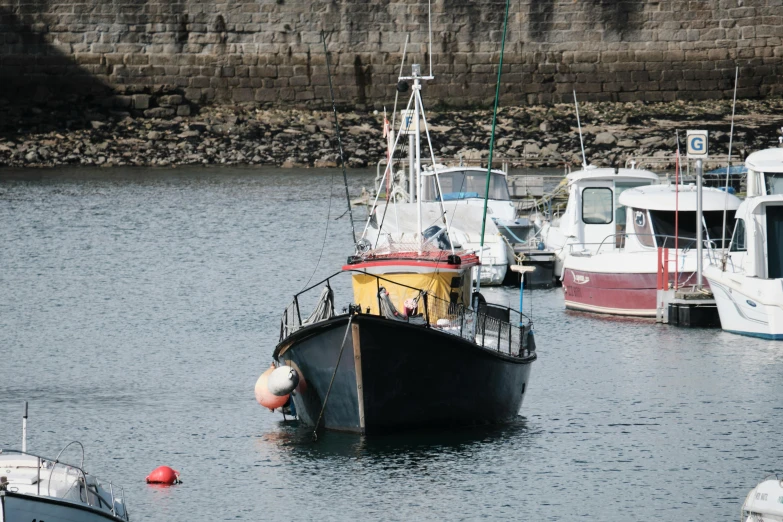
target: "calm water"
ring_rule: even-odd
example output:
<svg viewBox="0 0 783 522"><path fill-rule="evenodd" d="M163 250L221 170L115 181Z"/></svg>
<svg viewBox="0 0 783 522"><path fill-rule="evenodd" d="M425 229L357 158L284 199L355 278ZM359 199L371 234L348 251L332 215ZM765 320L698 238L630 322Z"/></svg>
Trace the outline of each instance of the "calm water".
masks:
<svg viewBox="0 0 783 522"><path fill-rule="evenodd" d="M747 339L713 330L681 330L640 321L604 319L564 311L561 289L525 293L525 310L534 314L540 352L519 421L501 428L421 433L372 439L329 433L313 444L308 431L256 405L253 396L254 381L270 362L282 309L314 272L324 236L328 239L314 281L338 269L351 247L348 219L334 220L345 208L339 171L181 170L26 173L0 170L0 447L20 447L22 400L31 401L29 450L53 457L70 439L85 443L87 470L125 486L132 520L237 520L462 519L593 520L737 520L744 495L769 471L780 470L783 454L778 438L783 428L783 343ZM180 470L185 484L165 490L144 485L144 476L161 463ZM351 193L371 185L373 173L351 173ZM491 300L518 303L517 290L487 290ZM329 187L334 173L334 199L329 211Z"/></svg>

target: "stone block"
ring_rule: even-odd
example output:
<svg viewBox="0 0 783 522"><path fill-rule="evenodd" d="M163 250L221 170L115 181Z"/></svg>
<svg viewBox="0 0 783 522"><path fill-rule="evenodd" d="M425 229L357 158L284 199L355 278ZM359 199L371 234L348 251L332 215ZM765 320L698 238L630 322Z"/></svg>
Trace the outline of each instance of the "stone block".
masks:
<svg viewBox="0 0 783 522"><path fill-rule="evenodd" d="M238 88L232 90L231 97L234 102L251 102L255 100L255 94L251 88Z"/></svg>
<svg viewBox="0 0 783 522"><path fill-rule="evenodd" d="M175 106L179 105L183 103L183 96L175 94L173 95L168 95L160 96L157 101L160 106L169 107Z"/></svg>
<svg viewBox="0 0 783 522"><path fill-rule="evenodd" d="M132 102L133 108L140 110L148 109L150 102L150 96L145 94L136 94L132 96Z"/></svg>

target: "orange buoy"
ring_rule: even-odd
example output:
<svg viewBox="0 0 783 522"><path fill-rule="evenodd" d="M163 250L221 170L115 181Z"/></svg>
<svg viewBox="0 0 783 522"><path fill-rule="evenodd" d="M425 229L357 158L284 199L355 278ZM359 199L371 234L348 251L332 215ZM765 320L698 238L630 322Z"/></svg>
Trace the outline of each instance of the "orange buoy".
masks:
<svg viewBox="0 0 783 522"><path fill-rule="evenodd" d="M258 403L272 411L277 408L281 407L286 404L289 398L289 394L281 396L276 396L269 391L268 384L269 375L275 370L275 366L271 365L265 372L261 374L255 385L255 397Z"/></svg>
<svg viewBox="0 0 783 522"><path fill-rule="evenodd" d="M167 466L160 466L152 471L146 478L146 482L149 484L160 484L169 485L181 483L179 476L179 472Z"/></svg>

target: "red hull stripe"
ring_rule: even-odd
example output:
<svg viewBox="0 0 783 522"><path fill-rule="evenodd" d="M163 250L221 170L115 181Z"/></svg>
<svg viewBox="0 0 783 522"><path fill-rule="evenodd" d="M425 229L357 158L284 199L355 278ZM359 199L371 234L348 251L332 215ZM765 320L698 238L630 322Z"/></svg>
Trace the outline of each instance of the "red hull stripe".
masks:
<svg viewBox="0 0 783 522"><path fill-rule="evenodd" d="M618 315L645 316L655 316L657 307L657 279L655 273L617 274L584 272L566 269L563 284L566 308ZM691 273L684 273L679 276L680 282L688 281L689 284L695 284L696 276ZM673 274L670 274L670 283L673 283Z"/></svg>

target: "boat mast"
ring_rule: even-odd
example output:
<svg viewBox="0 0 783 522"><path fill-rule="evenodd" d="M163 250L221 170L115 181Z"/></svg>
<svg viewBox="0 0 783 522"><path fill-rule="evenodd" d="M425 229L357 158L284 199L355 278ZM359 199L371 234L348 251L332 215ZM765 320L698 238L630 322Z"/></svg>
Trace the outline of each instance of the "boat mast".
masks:
<svg viewBox="0 0 783 522"><path fill-rule="evenodd" d="M419 99L421 87L420 80L420 64L413 64L412 67L414 106L414 116L415 160L416 190L415 196L417 203L417 226L420 236L419 247L420 254L423 246L422 209L422 186L421 163L420 115L418 99Z"/></svg>
<svg viewBox="0 0 783 522"><path fill-rule="evenodd" d="M486 219L488 207L488 197L491 178L494 143L498 107L500 91L500 85L502 70L507 25L510 0L506 0L502 39L495 96L493 114L488 161L488 169L486 179L481 233L479 255L480 260L483 256L483 252L485 232ZM481 262L478 267L478 275L476 283L477 293L480 289L481 269Z"/></svg>
<svg viewBox="0 0 783 522"><path fill-rule="evenodd" d="M721 243L722 259L724 259L728 254L730 248L725 246L726 233L728 199L729 183L729 177L731 165L731 159L733 140L734 119L735 115L738 77L738 67L735 68L735 81L733 101L729 148L728 149L728 155L725 186L724 188L725 192L724 210L723 214Z"/></svg>

